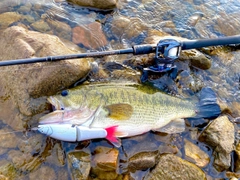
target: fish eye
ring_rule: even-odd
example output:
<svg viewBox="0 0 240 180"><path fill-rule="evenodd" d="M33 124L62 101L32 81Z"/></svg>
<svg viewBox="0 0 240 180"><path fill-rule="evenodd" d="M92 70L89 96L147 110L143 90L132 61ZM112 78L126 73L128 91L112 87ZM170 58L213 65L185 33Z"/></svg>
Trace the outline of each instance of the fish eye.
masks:
<svg viewBox="0 0 240 180"><path fill-rule="evenodd" d="M63 90L61 93L61 94L63 97L68 95L68 90Z"/></svg>

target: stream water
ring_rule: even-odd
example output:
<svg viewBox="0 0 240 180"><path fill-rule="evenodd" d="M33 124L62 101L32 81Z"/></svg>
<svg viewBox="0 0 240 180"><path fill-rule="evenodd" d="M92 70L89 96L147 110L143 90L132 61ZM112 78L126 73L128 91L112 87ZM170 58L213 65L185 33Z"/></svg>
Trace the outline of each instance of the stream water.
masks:
<svg viewBox="0 0 240 180"><path fill-rule="evenodd" d="M118 8L106 11L74 5L63 0L56 1L46 0L7 0L0 3L0 14L8 12L15 12L25 17L9 26L16 25L25 26L32 30L59 36L70 41L74 41L71 29L77 26L82 26L88 28L90 34L94 34L94 29L89 28L88 24L100 21L103 33L106 37L106 44L102 38L86 38L87 41L97 41L89 45L82 43L77 43L77 45L86 51L92 51L96 50L100 51L131 47L133 45L145 43L147 38L151 35L151 30L158 30L174 36L179 36L190 39L213 38L235 35L239 34L240 22L240 0L234 0L161 0L119 0L118 4ZM80 150L87 145L90 152L94 155L94 149L99 146L113 147L106 141L95 140L89 144L79 143L70 143L53 140L37 133L29 132L29 134L18 132L3 136L1 141L9 145L0 145L0 159L2 163L10 159L16 162L18 168L17 172L9 170L13 173L17 173L21 179L39 179L40 174L36 171L37 167L42 166L46 167L45 173L49 171L49 179L65 179L70 178L72 172L66 162L67 153L76 150ZM198 68L192 67L183 68L179 75L194 77L199 82L205 86L210 86L217 94L218 99L234 110L234 114L230 117L236 118L240 112L238 109L240 101L239 93L240 83L240 66L239 59L240 55L239 46L218 47L207 48L200 50L211 58L212 64L211 68L207 70L202 70ZM121 140L124 148L119 149L119 164L118 173L123 175L128 174L127 161L127 155L137 154L137 147L132 150L134 146L139 147L139 151L143 151L144 147L148 147L145 151L156 151L160 145L167 144L173 148L178 148L180 154L185 152L183 150L184 138L191 138L196 129L189 128L185 133L170 135L150 133L140 136ZM175 94L180 93L177 86L166 88L169 84L168 80L162 77L161 81L155 80L152 81L156 86L165 91L169 90L168 92L176 90ZM203 168L204 172L213 179L226 177L224 173L216 172L210 163L207 167ZM37 25L38 21L52 21L56 24L54 28L50 27L44 29L45 24ZM139 179L144 177L145 171L130 172L132 178ZM29 164L18 159L16 156L24 156L35 159ZM13 130L11 128L7 128L5 123L0 124L1 131L0 135ZM205 152L211 156L212 150L206 145L199 143L199 145ZM70 34L65 32L62 24L66 24L70 29ZM179 68L184 67L184 62L177 62ZM2 31L8 27L1 24L0 31ZM187 89L190 87L183 83L181 86ZM119 56L110 59L117 61ZM7 140L16 140L9 144ZM1 105L5 101L0 101L0 109ZM94 175L90 178L94 179Z"/></svg>

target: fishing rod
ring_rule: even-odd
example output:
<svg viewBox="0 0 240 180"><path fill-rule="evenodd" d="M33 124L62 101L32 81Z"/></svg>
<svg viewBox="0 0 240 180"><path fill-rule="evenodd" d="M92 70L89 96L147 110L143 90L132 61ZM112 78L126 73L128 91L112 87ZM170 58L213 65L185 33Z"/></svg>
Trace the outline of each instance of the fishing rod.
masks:
<svg viewBox="0 0 240 180"><path fill-rule="evenodd" d="M96 57L100 57L109 55L130 54L136 55L154 53L155 51L155 58L154 56L155 63L154 65L143 69L146 70L156 72L163 72L171 70L174 66L173 64L175 60L180 56L181 50L186 50L211 46L227 45L234 44L240 44L240 35L234 35L236 36L231 36L212 39L185 40L181 41L173 38L169 38L160 40L157 45L147 44L139 45L135 45L131 48L108 51L92 52L87 53L75 54L56 56L51 56L35 58L22 59L12 60L0 61L0 66L7 66L23 64L28 64L32 63L45 62L65 60L81 58Z"/></svg>

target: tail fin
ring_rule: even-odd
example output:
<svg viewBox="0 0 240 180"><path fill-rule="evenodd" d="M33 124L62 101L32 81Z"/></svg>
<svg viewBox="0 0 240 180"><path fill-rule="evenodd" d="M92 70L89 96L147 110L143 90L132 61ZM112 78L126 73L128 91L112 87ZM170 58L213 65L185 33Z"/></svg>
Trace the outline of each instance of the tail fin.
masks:
<svg viewBox="0 0 240 180"><path fill-rule="evenodd" d="M221 110L218 104L217 105L217 100L215 92L209 87L206 87L201 90L199 99L200 99L199 103L197 105L197 116L193 117L196 118L204 118L213 119L219 116L221 112Z"/></svg>

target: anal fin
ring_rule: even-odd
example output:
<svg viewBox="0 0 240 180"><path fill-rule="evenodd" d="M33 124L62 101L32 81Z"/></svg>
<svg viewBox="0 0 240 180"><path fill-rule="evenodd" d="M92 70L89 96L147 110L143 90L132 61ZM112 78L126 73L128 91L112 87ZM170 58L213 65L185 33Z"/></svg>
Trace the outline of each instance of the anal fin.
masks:
<svg viewBox="0 0 240 180"><path fill-rule="evenodd" d="M184 119L177 119L173 120L169 123L163 127L162 127L158 129L154 129L153 131L161 132L171 134L177 133L181 133L181 132L185 131L185 123Z"/></svg>

